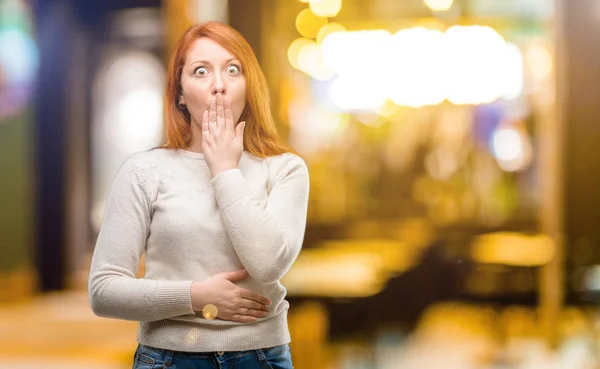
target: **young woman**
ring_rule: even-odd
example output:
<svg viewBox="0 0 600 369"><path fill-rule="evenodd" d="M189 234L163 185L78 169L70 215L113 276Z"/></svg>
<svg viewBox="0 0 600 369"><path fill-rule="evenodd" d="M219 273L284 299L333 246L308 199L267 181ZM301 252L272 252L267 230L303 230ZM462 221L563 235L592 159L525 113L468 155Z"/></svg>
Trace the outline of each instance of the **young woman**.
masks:
<svg viewBox="0 0 600 369"><path fill-rule="evenodd" d="M272 118L266 81L255 56L247 42L237 31L222 23L211 22L191 27L182 37L169 66L165 103L167 142L163 147L133 155L121 167L110 191L92 262L89 283L90 304L99 316L139 321L138 345L133 368L292 368L287 321L288 302L284 299L287 292L280 282L299 254L305 231L309 186L308 172L305 163L281 144ZM144 279L135 279L142 252L146 253Z"/></svg>

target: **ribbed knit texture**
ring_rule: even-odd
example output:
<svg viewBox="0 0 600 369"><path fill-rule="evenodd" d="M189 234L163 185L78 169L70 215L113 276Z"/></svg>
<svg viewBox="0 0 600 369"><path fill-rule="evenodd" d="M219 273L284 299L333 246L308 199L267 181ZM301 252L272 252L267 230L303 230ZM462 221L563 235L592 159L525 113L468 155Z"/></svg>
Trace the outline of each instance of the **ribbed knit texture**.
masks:
<svg viewBox="0 0 600 369"><path fill-rule="evenodd" d="M109 194L92 262L89 281L90 303L95 313L100 316L139 321L138 342L158 348L192 352L249 350L270 347L290 342L287 320L288 303L285 299L286 291L279 281L287 272L299 254L304 237L309 189L308 171L303 161L292 153L262 159L244 152L238 168L226 171L213 178L202 154L183 150L156 149L132 155L120 168ZM235 284L268 297L273 302L269 316L255 323L247 324L221 320L207 320L192 310L190 291L191 283L224 272L246 269L251 277ZM140 256L145 252L145 278L136 278Z"/></svg>

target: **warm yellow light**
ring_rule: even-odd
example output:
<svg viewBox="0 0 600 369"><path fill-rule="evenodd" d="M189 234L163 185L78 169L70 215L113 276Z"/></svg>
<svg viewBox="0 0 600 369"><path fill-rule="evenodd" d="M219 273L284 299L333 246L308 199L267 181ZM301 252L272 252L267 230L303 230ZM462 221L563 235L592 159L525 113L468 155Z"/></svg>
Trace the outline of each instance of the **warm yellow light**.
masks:
<svg viewBox="0 0 600 369"><path fill-rule="evenodd" d="M549 76L552 71L553 65L553 60L549 50L545 46L541 44L537 43L530 46L526 52L526 56L527 66L529 70L533 77L539 80L542 80Z"/></svg>
<svg viewBox="0 0 600 369"><path fill-rule="evenodd" d="M367 31L339 32L333 33L324 38L321 45L325 65L339 74L346 74L353 77L358 75L358 77L370 74L369 78L374 78L373 73L379 74L382 71L380 67L388 64L387 56L391 34L387 31L383 30L369 30Z"/></svg>
<svg viewBox="0 0 600 369"><path fill-rule="evenodd" d="M342 25L338 23L328 23L322 27L321 28L318 33L317 38L317 43L321 44L324 39L329 35L336 32L345 32L346 28Z"/></svg>
<svg viewBox="0 0 600 369"><path fill-rule="evenodd" d="M352 116L355 120L363 124L372 128L378 128L380 127L386 122L385 119L382 119L377 115L368 111L364 113L356 112L358 113L353 113ZM369 109L369 111L371 110L375 110L373 109Z"/></svg>
<svg viewBox="0 0 600 369"><path fill-rule="evenodd" d="M392 101L390 100L386 100L383 105L375 109L376 112L379 116L384 117L391 117L395 115L399 110L399 106Z"/></svg>
<svg viewBox="0 0 600 369"><path fill-rule="evenodd" d="M303 36L309 38L316 38L319 31L326 23L327 25L327 19L317 15L310 9L305 9L300 12L296 18L296 27L299 33Z"/></svg>
<svg viewBox="0 0 600 369"><path fill-rule="evenodd" d="M386 83L377 78L369 78L368 75L361 78L352 78L348 76L339 76L333 80L328 91L331 101L339 108L343 110L354 111L372 111L383 105L386 99L385 84ZM372 114L373 118L376 119L377 115Z"/></svg>
<svg viewBox="0 0 600 369"><path fill-rule="evenodd" d="M448 100L455 104L479 104L493 102L505 93L506 83L506 74L501 72L506 68L507 52L506 42L495 30L486 26L454 26L445 31L445 58L439 62L445 64L445 87Z"/></svg>
<svg viewBox="0 0 600 369"><path fill-rule="evenodd" d="M372 238L362 240L324 241L318 245L322 248L326 249L333 254L338 253L342 256L347 255L364 255L370 259L374 254L380 258L380 268L387 273L400 273L404 272L417 262L420 254L419 250L403 242L393 240Z"/></svg>
<svg viewBox="0 0 600 369"><path fill-rule="evenodd" d="M417 107L428 105L437 105L445 99L445 90L442 82L446 73L443 67L444 51L444 34L440 31L418 27L399 31L393 36L389 49L390 57L387 76L389 80L388 87L390 99L399 105Z"/></svg>
<svg viewBox="0 0 600 369"><path fill-rule="evenodd" d="M321 61L319 61L316 68L310 72L310 74L315 80L324 81L329 80L335 76L335 73L329 69L325 67Z"/></svg>
<svg viewBox="0 0 600 369"><path fill-rule="evenodd" d="M336 297L364 297L372 295L380 291L387 279L381 258L374 254L362 253L342 254L325 250L312 250L303 252L298 258L294 265L283 280L289 295L313 295Z"/></svg>
<svg viewBox="0 0 600 369"><path fill-rule="evenodd" d="M523 234L511 232L498 232L479 236L475 241L472 248L472 256L475 261L482 263L487 263L520 266L540 266L549 262L553 257L555 253L555 245L551 238L546 235L540 234L531 236Z"/></svg>
<svg viewBox="0 0 600 369"><path fill-rule="evenodd" d="M425 5L427 5L431 10L436 11L445 11L449 9L453 4L453 0L424 0Z"/></svg>
<svg viewBox="0 0 600 369"><path fill-rule="evenodd" d="M342 0L310 0L310 9L316 14L323 17L335 17L340 11L342 7Z"/></svg>
<svg viewBox="0 0 600 369"><path fill-rule="evenodd" d="M301 70L306 72L310 74L310 72L318 68L319 61L321 52L319 47L313 40L313 43L308 43L304 45L300 51L299 56L299 65Z"/></svg>
<svg viewBox="0 0 600 369"><path fill-rule="evenodd" d="M326 146L332 141L339 139L348 127L348 119L347 115L333 111L322 105L317 103L310 105L305 104L301 101L294 100L290 103L289 112L289 119L292 130L290 141L293 141L307 151L301 151L304 153L316 150L321 146Z"/></svg>
<svg viewBox="0 0 600 369"><path fill-rule="evenodd" d="M324 65L323 61L321 48L316 43L314 40L306 38L301 38L294 40L288 49L288 60L293 67L303 72L317 80L327 80L333 77L335 73Z"/></svg>
<svg viewBox="0 0 600 369"><path fill-rule="evenodd" d="M318 46L315 42L311 40L312 42L304 44L300 50L298 56L298 61L299 69L304 72L308 74L317 68L319 63L320 55L320 50Z"/></svg>
<svg viewBox="0 0 600 369"><path fill-rule="evenodd" d="M508 43L492 28L484 26L454 26L443 32L439 30L419 27L402 30L393 35L384 30L344 31L342 26L331 24L320 29L316 43L321 49L320 55L314 45L303 51L304 56L303 65L297 67L317 79L330 79L335 73L336 77L328 87L329 98L342 110L360 111L377 109L388 99L400 106L418 107L439 104L446 99L455 104L482 104L494 101L499 98L514 99L519 97L523 90L523 62L521 52L516 45Z"/></svg>
<svg viewBox="0 0 600 369"><path fill-rule="evenodd" d="M524 83L524 75L523 58L520 50L516 44L506 42L505 59L505 63L503 68L498 72L504 75L503 79L505 83L503 88L504 92L502 97L509 100L515 100L522 94Z"/></svg>
<svg viewBox="0 0 600 369"><path fill-rule="evenodd" d="M442 31L444 31L447 27L439 18L435 17L426 17L422 18L417 18L415 26L424 27L424 28L433 30L434 29Z"/></svg>
<svg viewBox="0 0 600 369"><path fill-rule="evenodd" d="M307 38L298 38L291 43L288 49L288 59L291 65L298 70L302 70L299 64L299 55L302 49L306 45L314 43L314 40Z"/></svg>
<svg viewBox="0 0 600 369"><path fill-rule="evenodd" d="M321 48L312 40L312 43L308 43L302 46L298 58L298 63L302 71L317 80L327 80L334 76L334 72L327 68L323 63Z"/></svg>
<svg viewBox="0 0 600 369"><path fill-rule="evenodd" d="M389 62L387 55L387 48L389 44L390 33L383 30L372 30L373 31L338 32L328 35L321 45L323 61L325 66L336 73L337 77L332 82L328 91L330 99L338 108L357 111L372 110L379 107L386 101L388 80L384 76Z"/></svg>

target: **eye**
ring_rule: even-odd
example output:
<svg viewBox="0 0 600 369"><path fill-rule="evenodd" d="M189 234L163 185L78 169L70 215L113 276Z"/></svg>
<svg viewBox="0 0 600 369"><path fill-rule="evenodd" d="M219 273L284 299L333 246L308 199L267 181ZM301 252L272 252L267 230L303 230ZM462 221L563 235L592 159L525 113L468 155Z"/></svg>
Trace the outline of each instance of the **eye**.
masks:
<svg viewBox="0 0 600 369"><path fill-rule="evenodd" d="M240 67L239 67L236 65L231 65L227 67L227 74L232 75L236 75L240 73Z"/></svg>
<svg viewBox="0 0 600 369"><path fill-rule="evenodd" d="M208 69L205 67L199 67L194 70L194 75L199 76L204 76L208 74Z"/></svg>

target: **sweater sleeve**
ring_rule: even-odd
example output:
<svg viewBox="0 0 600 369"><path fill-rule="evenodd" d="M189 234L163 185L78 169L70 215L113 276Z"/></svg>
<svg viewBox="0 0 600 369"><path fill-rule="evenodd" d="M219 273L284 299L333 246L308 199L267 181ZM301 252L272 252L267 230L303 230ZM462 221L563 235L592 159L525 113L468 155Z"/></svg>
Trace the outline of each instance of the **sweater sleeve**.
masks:
<svg viewBox="0 0 600 369"><path fill-rule="evenodd" d="M92 309L99 316L139 321L153 321L193 313L190 294L191 281L173 281L140 279L136 278L140 257L144 250L149 231L152 201L148 190L153 184L157 165L151 165L147 157L150 153L142 153L133 156L126 161L117 173L107 199L101 227L92 259L89 281L89 298Z"/></svg>
<svg viewBox="0 0 600 369"><path fill-rule="evenodd" d="M232 169L219 174L212 181L225 228L243 266L253 278L263 283L272 283L280 280L289 270L300 252L305 232L309 190L309 177L307 167L302 159L292 154L285 154L268 160L278 161L266 207L262 207L252 196L245 179L240 169Z"/></svg>

